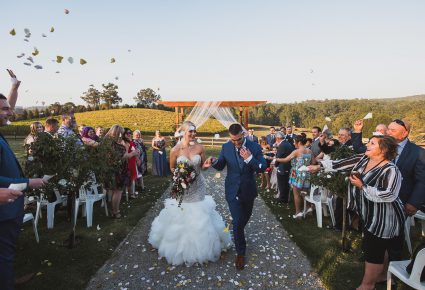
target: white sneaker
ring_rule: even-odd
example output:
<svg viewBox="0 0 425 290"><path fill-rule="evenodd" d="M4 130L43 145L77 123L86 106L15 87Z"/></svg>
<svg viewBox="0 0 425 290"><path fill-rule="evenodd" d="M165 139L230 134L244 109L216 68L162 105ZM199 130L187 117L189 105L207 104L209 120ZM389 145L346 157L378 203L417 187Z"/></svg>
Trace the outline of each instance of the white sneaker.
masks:
<svg viewBox="0 0 425 290"><path fill-rule="evenodd" d="M301 212L297 213L299 214L293 215L294 220L295 219L301 219L303 217L303 213Z"/></svg>

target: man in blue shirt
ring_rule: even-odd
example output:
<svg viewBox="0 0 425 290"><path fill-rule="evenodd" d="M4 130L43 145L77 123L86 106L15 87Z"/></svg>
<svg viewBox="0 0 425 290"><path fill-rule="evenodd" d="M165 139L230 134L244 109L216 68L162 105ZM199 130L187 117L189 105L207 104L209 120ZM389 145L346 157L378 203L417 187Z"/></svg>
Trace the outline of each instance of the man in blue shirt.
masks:
<svg viewBox="0 0 425 290"><path fill-rule="evenodd" d="M0 289L14 289L15 283L13 264L15 259L17 238L23 221L24 197L22 195L14 199L9 197L6 204L0 204ZM3 135L0 132L0 188L8 188L10 184L19 183L26 183L31 188L39 188L44 185L44 181L40 178L32 179L25 178L20 165L14 154ZM9 73L12 78L12 88L8 100L4 95L0 94L0 126L5 126L9 123L9 119L13 114L13 109L16 103L18 88L20 84L13 72L8 70Z"/></svg>

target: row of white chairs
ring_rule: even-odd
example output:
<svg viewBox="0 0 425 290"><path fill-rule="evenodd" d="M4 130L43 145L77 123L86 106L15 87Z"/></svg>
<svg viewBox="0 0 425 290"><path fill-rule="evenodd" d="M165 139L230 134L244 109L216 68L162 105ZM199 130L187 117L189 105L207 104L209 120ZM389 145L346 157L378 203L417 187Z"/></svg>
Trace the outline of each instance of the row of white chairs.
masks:
<svg viewBox="0 0 425 290"><path fill-rule="evenodd" d="M51 230L54 226L54 218L56 206L61 204L66 206L67 200L66 196L61 196L59 192L55 189L56 201L50 202L42 195L40 199L33 200L25 199L25 204L27 205L32 203L35 201L37 205L35 214L29 212L24 214L23 223L32 221L35 236L37 243L39 242L38 225L39 218L42 218L42 209L46 207L47 219L47 228ZM73 216L74 218L74 223L76 223L80 205L84 205L82 208L82 213L86 218L87 227L92 227L93 223L93 206L95 202L100 201L102 202L101 206L105 208L105 213L108 217L107 201L107 197L106 193L99 194L97 184L93 183L88 189L81 187L79 191L79 196L76 200L75 208Z"/></svg>

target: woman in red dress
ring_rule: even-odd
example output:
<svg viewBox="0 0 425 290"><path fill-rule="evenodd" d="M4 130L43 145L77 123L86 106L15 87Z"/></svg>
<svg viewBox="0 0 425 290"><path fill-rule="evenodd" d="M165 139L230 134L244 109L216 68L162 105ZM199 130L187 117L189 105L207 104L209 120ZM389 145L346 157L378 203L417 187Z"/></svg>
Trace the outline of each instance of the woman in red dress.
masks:
<svg viewBox="0 0 425 290"><path fill-rule="evenodd" d="M128 160L128 167L130 175L130 182L131 180L130 186L126 187L130 195L130 198L136 198L135 193L135 183L137 179L137 156L134 156L129 159ZM127 128L124 128L124 132L123 139L127 152L127 153L131 153L137 149L135 145L132 140L132 133L131 129Z"/></svg>

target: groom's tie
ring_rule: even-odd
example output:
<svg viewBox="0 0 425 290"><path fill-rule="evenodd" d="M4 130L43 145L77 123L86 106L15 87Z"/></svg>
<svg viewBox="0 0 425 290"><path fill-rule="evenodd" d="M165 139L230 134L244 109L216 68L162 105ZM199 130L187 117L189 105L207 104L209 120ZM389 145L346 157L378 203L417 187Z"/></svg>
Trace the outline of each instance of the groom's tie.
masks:
<svg viewBox="0 0 425 290"><path fill-rule="evenodd" d="M237 158L239 165L239 166L242 171L244 164L244 160L242 156L240 154L240 148L237 148L236 152Z"/></svg>

